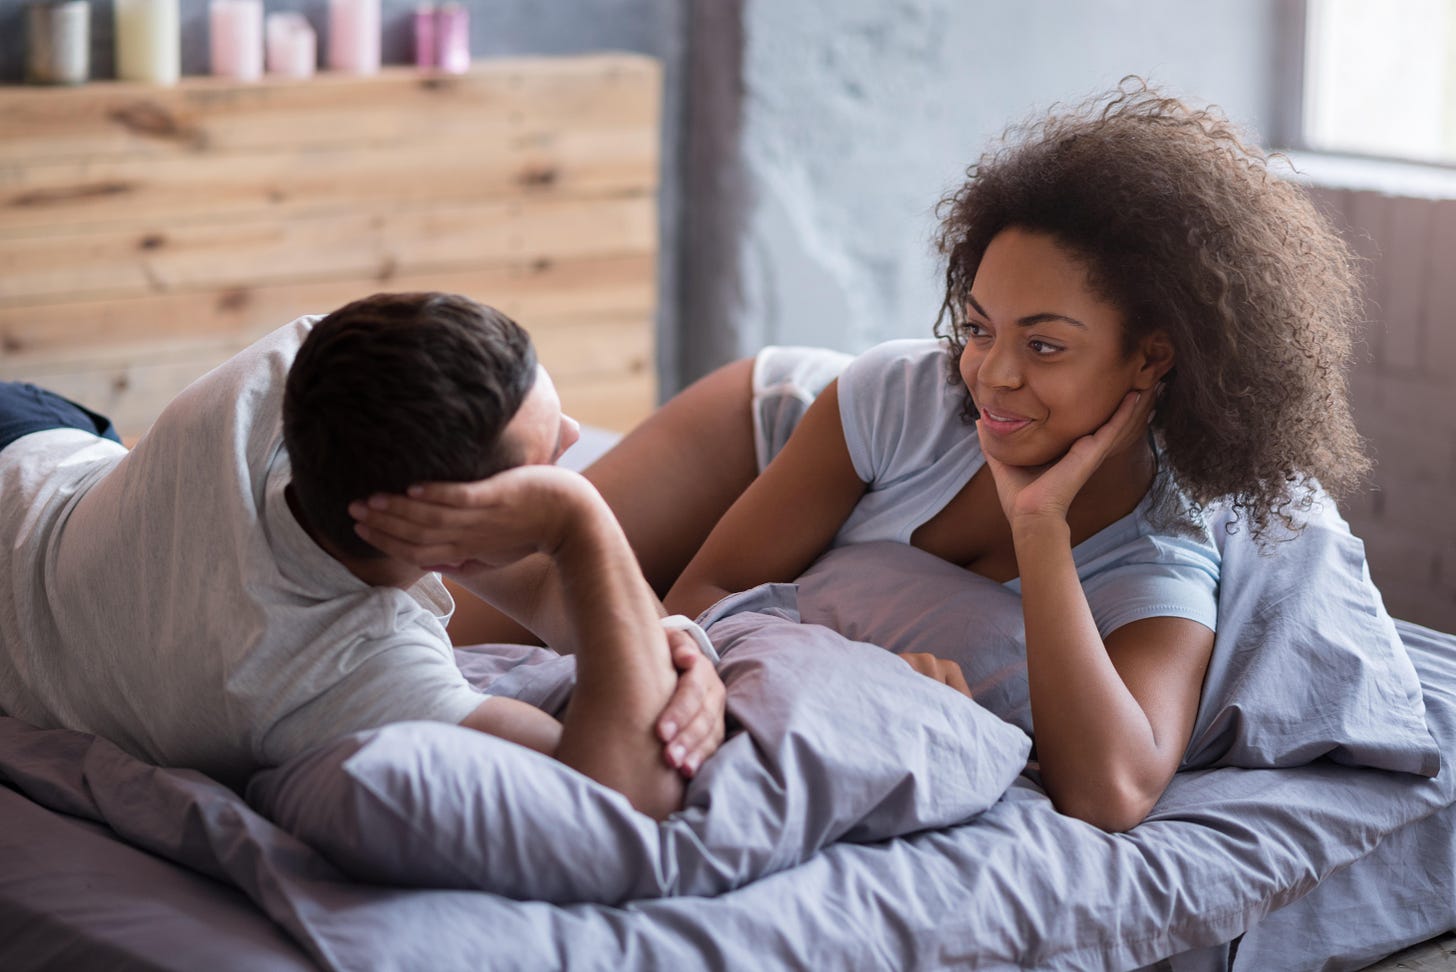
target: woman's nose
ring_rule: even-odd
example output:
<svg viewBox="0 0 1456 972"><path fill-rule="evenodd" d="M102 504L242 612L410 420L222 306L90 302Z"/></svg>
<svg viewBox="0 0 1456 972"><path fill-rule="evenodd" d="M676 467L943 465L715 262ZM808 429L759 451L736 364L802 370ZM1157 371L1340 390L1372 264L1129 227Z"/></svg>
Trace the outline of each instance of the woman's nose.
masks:
<svg viewBox="0 0 1456 972"><path fill-rule="evenodd" d="M1013 349L1008 345L1000 341L995 341L981 355L977 370L977 381L986 386L1002 388L1015 388L1020 386L1021 382L1018 363Z"/></svg>

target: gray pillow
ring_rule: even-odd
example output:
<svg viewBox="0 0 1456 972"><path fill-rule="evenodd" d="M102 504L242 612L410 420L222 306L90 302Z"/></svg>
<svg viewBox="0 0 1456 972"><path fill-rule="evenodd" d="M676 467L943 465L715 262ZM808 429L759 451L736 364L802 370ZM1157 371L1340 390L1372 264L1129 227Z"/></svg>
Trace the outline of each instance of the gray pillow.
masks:
<svg viewBox="0 0 1456 972"><path fill-rule="evenodd" d="M1324 755L1338 763L1434 776L1439 772L1442 756L1426 725L1422 688L1409 656L1369 574L1362 541L1352 535L1330 499L1321 497L1297 534L1262 548L1248 536L1247 524L1228 534L1229 511L1217 510L1210 515L1210 527L1221 554L1218 630L1199 714L1185 759L1189 766L1283 767L1301 765Z"/></svg>
<svg viewBox="0 0 1456 972"><path fill-rule="evenodd" d="M673 894L715 895L803 861L835 840L870 842L969 820L997 801L1026 764L1028 737L963 696L914 672L900 660L871 645L857 644L825 628L749 612L727 618L713 627L731 716L741 727L701 769L689 787L684 810L661 825L634 811L623 797L548 758L497 738L452 725L418 722L397 724L348 736L255 777L248 787L248 802L357 879L397 885L484 890L518 899L608 903ZM547 653L510 649L507 664L489 664L486 650L462 658L462 669L491 673L497 688L508 683L544 701L558 695L562 664Z"/></svg>
<svg viewBox="0 0 1456 972"><path fill-rule="evenodd" d="M1337 762L1431 776L1440 769L1440 753L1427 728L1419 680L1365 565L1362 545L1326 499L1317 505L1302 532L1261 550L1245 529L1227 533L1228 511L1213 510L1209 522L1222 554L1215 646L1184 768L1219 766L1266 768L1302 765L1324 755ZM1031 731L1020 598L1012 590L904 544L886 542L838 548L825 555L800 579L799 608L804 618L895 651L926 651L959 661L980 703L1023 729Z"/></svg>

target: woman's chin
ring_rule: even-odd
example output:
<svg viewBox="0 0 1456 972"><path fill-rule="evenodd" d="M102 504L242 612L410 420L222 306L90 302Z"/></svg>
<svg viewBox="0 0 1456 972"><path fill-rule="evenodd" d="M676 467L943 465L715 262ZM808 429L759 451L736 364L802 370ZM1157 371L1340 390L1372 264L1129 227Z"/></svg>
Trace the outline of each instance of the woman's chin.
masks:
<svg viewBox="0 0 1456 972"><path fill-rule="evenodd" d="M984 436L981 443L983 454L1007 466L1033 470L1041 469L1051 465L1067 454L1069 447L1057 449L1034 443L1012 443L1001 441L992 436Z"/></svg>

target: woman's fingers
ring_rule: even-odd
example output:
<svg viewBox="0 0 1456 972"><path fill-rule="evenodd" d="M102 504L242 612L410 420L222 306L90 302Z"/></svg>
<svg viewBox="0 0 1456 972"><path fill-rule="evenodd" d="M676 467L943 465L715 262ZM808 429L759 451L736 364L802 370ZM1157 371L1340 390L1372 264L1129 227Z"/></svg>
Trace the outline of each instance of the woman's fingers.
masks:
<svg viewBox="0 0 1456 972"><path fill-rule="evenodd" d="M957 663L946 660L941 660L944 666L945 684L969 697L973 697L969 686L960 667Z"/></svg>
<svg viewBox="0 0 1456 972"><path fill-rule="evenodd" d="M900 653L901 658L907 662L914 670L971 698L971 692L960 667L956 662L927 653L912 653Z"/></svg>

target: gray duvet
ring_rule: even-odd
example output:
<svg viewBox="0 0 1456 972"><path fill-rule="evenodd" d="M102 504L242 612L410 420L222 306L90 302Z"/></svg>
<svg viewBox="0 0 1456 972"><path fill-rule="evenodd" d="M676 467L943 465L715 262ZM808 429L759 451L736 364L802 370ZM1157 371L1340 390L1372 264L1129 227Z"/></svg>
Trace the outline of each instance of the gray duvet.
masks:
<svg viewBox="0 0 1456 972"><path fill-rule="evenodd" d="M237 795L196 774L147 767L105 742L73 732L36 730L12 719L0 719L0 773L33 800L110 826L123 840L238 888L324 967L345 969L938 968L1132 969L1193 949L1228 941L1374 850L1386 835L1408 829L1455 798L1448 781L1321 763L1298 769L1250 770L1227 768L1179 774L1150 821L1127 836L1110 836L1058 814L1032 784L1019 778L994 805L969 822L883 841L832 844L807 860L715 897L658 898L620 906L524 902L474 890L408 890L359 883L246 805ZM1456 639L1407 632L1419 641L1430 727L1447 752L1456 751ZM1450 903L1415 918L1399 904L1388 917L1408 934L1440 932ZM1357 924L1344 919L1346 937L1378 933L1384 918L1365 896ZM1277 968L1321 968L1283 953ZM1313 942L1302 941L1312 963L1321 958Z"/></svg>
<svg viewBox="0 0 1456 972"><path fill-rule="evenodd" d="M1227 577L1221 596L1242 607L1221 637L1189 759L1145 824L1113 836L1057 813L1025 767L1028 739L997 707L1020 710L1015 667L987 641L979 654L966 645L1003 596L966 572L943 572L906 547L827 557L801 585L763 589L738 600L710 629L721 653L735 733L691 785L686 810L661 827L633 813L621 798L539 755L457 727L407 723L349 737L254 780L245 799L199 774L141 764L102 739L0 718L0 777L33 802L109 828L119 839L245 896L319 966L342 969L1052 969L1221 968L1238 957L1224 944L1244 936L1257 968L1341 968L1312 937L1280 950L1281 931L1320 929L1319 914L1358 913L1359 922L1336 919L1345 955L1442 931L1451 920L1449 900L1411 917L1408 900L1386 912L1360 861L1373 859L1394 883L1404 860L1381 858L1382 844L1421 859L1433 888L1449 890L1451 773L1429 776L1456 748L1456 638L1392 624L1361 583L1308 585L1289 562L1261 561L1257 589ZM457 654L472 679L555 708L570 689L571 662L531 649L485 649ZM932 638L987 669L984 706L919 677L887 651L801 619L828 616L893 648L925 648ZM1282 907L1328 887L1324 909L1281 925ZM867 584L885 594L876 602L852 581L888 558L906 558ZM0 880L0 921L12 920L24 889ZM0 960L20 968L33 957L0 942ZM1345 616L1344 632L1313 638L1324 618ZM1293 645L1282 620L1314 614ZM1252 668L1261 670L1257 697L1239 689ZM905 587L889 599L887 576Z"/></svg>

